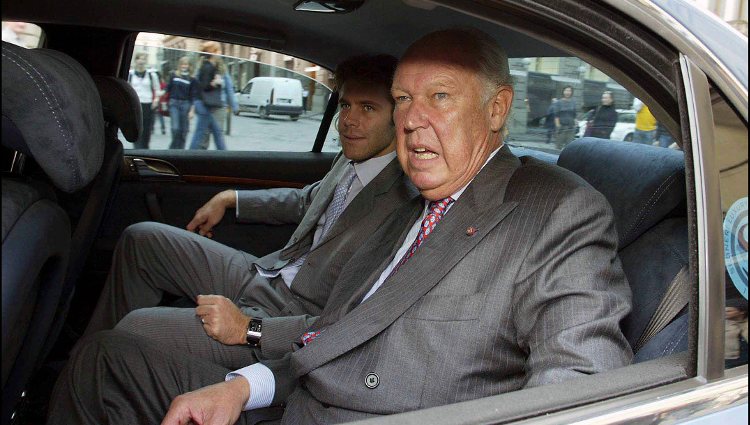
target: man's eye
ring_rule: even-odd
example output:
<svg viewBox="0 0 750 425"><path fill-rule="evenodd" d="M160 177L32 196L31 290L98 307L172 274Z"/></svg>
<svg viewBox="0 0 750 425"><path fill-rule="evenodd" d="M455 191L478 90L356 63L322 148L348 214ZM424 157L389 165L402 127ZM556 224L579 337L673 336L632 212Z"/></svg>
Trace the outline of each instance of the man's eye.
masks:
<svg viewBox="0 0 750 425"><path fill-rule="evenodd" d="M402 103L406 102L410 99L409 96L403 95L401 96L395 96L394 98L397 104L398 103Z"/></svg>
<svg viewBox="0 0 750 425"><path fill-rule="evenodd" d="M364 105L363 107L364 111L365 111L369 112L374 111L374 107L370 105Z"/></svg>
<svg viewBox="0 0 750 425"><path fill-rule="evenodd" d="M342 110L351 108L349 104L342 103L341 102L340 107Z"/></svg>
<svg viewBox="0 0 750 425"><path fill-rule="evenodd" d="M435 99L439 100L443 100L448 98L448 94L443 92L439 92L434 94Z"/></svg>

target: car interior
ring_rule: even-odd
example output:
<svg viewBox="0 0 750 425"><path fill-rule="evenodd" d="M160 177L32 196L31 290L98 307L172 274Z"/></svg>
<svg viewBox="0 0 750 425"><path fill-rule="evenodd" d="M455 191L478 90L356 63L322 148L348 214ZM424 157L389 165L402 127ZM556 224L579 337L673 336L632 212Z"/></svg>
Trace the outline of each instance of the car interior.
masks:
<svg viewBox="0 0 750 425"><path fill-rule="evenodd" d="M141 221L157 221L183 228L200 206L221 190L303 186L319 180L328 171L336 153L321 149L336 111L335 94L321 112L320 129L303 151L206 150L130 149L143 129L139 99L126 80L139 33L157 33L250 46L304 59L329 69L353 53L400 55L417 38L434 30L456 26L478 28L493 36L512 58L577 57L596 67L650 106L655 117L665 126L677 144L673 149L586 137L575 139L559 152L508 139L514 154L533 156L578 174L606 197L613 209L619 240L618 252L633 294L633 311L620 325L636 356L631 366L561 384L527 389L450 406L451 410L430 409L402 414L395 421L414 423L496 423L520 420L611 399L696 376L698 323L697 256L694 174L689 138L690 124L678 51L653 31L602 2L587 0L476 2L413 0L312 1L158 0L52 2L47 0L2 2L3 21L25 21L41 27L39 49L25 49L3 41L2 205L3 213L2 351L3 423L43 423L47 401L56 377L88 320L108 272L115 244L125 227ZM215 240L259 257L280 248L292 234L295 225L238 224L229 213L216 229ZM185 301L165 297L164 304L179 305ZM524 96L526 88L516 86L516 96ZM328 14L295 9L324 9Z"/></svg>

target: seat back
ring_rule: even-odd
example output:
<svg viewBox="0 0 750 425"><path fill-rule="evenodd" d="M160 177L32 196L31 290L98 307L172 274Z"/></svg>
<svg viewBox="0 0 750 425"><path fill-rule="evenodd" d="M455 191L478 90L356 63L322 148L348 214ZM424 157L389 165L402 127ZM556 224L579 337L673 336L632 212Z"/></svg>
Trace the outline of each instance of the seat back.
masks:
<svg viewBox="0 0 750 425"><path fill-rule="evenodd" d="M28 50L2 42L2 147L26 158L27 165L34 165L45 172L41 179L30 177L19 169L11 174L4 174L2 180L3 215L2 222L2 293L3 299L2 370L3 388L2 421L7 422L25 384L42 360L43 351L60 298L70 250L70 224L66 213L56 201L55 190L72 193L88 185L98 172L102 162L104 129L101 108L94 83L81 65L62 53L44 49Z"/></svg>
<svg viewBox="0 0 750 425"><path fill-rule="evenodd" d="M613 209L618 236L618 252L633 295L633 309L621 324L623 332L633 348L646 328L671 282L682 268L688 264L688 252L684 156L681 151L623 142L591 138L583 138L570 143L560 154L558 165L577 173L607 198ZM675 321L657 335L636 354L635 361L642 361L687 349L687 318L685 309Z"/></svg>
<svg viewBox="0 0 750 425"><path fill-rule="evenodd" d="M123 145L118 139L118 130L122 130L127 140L134 142L142 130L140 104L135 92L126 81L112 77L92 76L100 98L105 128L103 161L100 170L91 183L84 188L73 193L58 193L59 202L68 214L73 228L71 244L71 254L59 305L54 320L54 325L50 332L50 339L45 351L49 351L59 335L68 313L77 283L85 266L87 258L103 220L114 198L115 188L123 161Z"/></svg>

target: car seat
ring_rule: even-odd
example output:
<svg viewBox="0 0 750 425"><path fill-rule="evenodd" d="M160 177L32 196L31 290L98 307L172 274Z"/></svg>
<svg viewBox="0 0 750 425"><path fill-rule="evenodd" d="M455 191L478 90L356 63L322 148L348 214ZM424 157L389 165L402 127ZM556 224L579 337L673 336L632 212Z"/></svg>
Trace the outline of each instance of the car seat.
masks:
<svg viewBox="0 0 750 425"><path fill-rule="evenodd" d="M68 216L56 201L56 190L66 193L76 192L89 184L99 171L103 155L104 126L101 107L96 87L84 68L70 57L59 52L45 49L29 50L2 42L2 144L5 152L12 152L17 160L10 172L4 172L2 179L2 320L2 380L3 390L2 421L7 422L26 382L42 360L45 343L49 340L54 317L59 303L68 262L71 232ZM27 166L34 164L45 174L42 179L29 176L20 164L25 157Z"/></svg>
<svg viewBox="0 0 750 425"><path fill-rule="evenodd" d="M688 325L687 308L683 308L674 320L639 348L639 342L672 282L688 263L688 251L684 155L681 151L638 144L591 138L582 138L574 141L563 149L557 164L578 174L607 198L613 209L618 236L618 252L632 292L632 311L621 324L623 332L635 351L635 363L686 350L688 341Z"/></svg>

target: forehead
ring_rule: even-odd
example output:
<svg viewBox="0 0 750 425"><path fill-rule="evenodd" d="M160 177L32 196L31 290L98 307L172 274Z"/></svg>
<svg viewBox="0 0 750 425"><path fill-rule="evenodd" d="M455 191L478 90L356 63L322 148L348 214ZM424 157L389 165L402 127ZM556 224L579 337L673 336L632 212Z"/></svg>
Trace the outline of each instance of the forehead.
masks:
<svg viewBox="0 0 750 425"><path fill-rule="evenodd" d="M463 86L470 85L478 81L478 71L473 63L447 58L412 57L406 58L398 65L394 79L394 88L415 88L421 86L430 86L434 85L451 86Z"/></svg>
<svg viewBox="0 0 750 425"><path fill-rule="evenodd" d="M343 84L340 90L340 100L345 100L349 102L360 102L367 101L371 102L390 103L389 88L381 84L361 81L354 79L350 79Z"/></svg>

